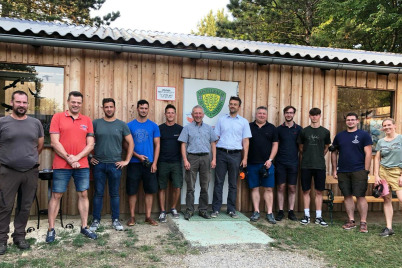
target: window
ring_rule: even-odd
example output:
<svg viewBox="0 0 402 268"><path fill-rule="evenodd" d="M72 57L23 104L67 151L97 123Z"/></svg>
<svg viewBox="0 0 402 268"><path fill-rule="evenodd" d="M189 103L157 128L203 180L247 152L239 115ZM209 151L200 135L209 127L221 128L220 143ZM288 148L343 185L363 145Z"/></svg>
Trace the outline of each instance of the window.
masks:
<svg viewBox="0 0 402 268"><path fill-rule="evenodd" d="M345 121L346 115L350 112L354 112L358 114L360 122L359 128L369 132L373 140L373 151L378 140L384 137L384 134L381 130L382 122L385 118L392 117L393 92L381 90L371 90L351 88L338 88L337 119L337 133L346 129Z"/></svg>
<svg viewBox="0 0 402 268"><path fill-rule="evenodd" d="M12 93L17 90L22 90L28 94L28 102L29 102L27 114L30 116L37 118L42 122L45 133L45 144L50 144L49 129L51 119L54 113L62 111L63 105L64 88L63 84L64 78L64 68L25 65L9 64L0 64L0 117L10 114L11 112L10 102Z"/></svg>

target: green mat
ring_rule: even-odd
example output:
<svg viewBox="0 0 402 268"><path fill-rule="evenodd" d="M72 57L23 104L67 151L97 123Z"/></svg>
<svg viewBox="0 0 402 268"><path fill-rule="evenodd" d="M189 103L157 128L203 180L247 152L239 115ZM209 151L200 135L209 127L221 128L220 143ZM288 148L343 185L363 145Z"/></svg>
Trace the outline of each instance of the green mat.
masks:
<svg viewBox="0 0 402 268"><path fill-rule="evenodd" d="M190 221L233 221L250 221L250 219L243 214L237 211L236 213L238 216L238 218L233 218L229 216L226 212L220 213L217 218L206 219L198 215L198 211L196 211L192 217L191 216ZM180 220L184 220L184 216L181 212L180 215ZM171 216L170 213L169 216Z"/></svg>

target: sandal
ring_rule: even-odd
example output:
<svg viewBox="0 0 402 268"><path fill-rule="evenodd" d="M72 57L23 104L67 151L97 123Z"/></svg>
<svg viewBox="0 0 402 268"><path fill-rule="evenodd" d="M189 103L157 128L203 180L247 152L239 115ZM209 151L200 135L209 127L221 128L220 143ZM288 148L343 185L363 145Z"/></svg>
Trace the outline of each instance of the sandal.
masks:
<svg viewBox="0 0 402 268"><path fill-rule="evenodd" d="M158 226L158 223L150 217L149 217L145 219L145 223L147 223L151 225L152 226Z"/></svg>
<svg viewBox="0 0 402 268"><path fill-rule="evenodd" d="M130 217L130 218L127 223L127 226L134 226L136 224L135 219L135 217Z"/></svg>

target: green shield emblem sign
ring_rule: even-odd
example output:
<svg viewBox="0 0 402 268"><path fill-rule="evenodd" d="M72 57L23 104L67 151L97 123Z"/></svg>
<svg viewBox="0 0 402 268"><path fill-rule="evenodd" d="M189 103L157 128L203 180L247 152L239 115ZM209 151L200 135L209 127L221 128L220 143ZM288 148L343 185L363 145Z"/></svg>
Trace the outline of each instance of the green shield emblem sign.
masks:
<svg viewBox="0 0 402 268"><path fill-rule="evenodd" d="M221 110L225 102L226 97L226 93L223 91L217 88L203 88L197 91L197 100L199 105L203 107L205 115L211 118L215 117Z"/></svg>

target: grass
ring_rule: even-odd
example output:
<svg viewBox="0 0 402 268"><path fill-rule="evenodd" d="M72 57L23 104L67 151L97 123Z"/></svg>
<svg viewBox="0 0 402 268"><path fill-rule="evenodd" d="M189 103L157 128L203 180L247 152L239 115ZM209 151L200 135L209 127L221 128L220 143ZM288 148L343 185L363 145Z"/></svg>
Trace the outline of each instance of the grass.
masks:
<svg viewBox="0 0 402 268"><path fill-rule="evenodd" d="M333 225L323 228L313 224L306 226L295 223L285 223L285 226L269 226L258 222L255 226L266 233L272 238L277 241L270 245L281 250L294 251L303 251L313 256L317 255L322 258L331 265L338 267L360 267L358 268L382 266L383 267L401 267L400 256L402 256L402 247L400 241L400 235L383 238L378 235L383 227L379 225L369 225L369 233L363 234L358 232L358 228L347 231L341 228L342 222L336 220ZM394 224L394 231L398 234L402 234L402 224Z"/></svg>

